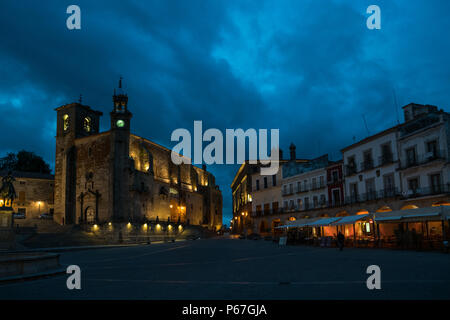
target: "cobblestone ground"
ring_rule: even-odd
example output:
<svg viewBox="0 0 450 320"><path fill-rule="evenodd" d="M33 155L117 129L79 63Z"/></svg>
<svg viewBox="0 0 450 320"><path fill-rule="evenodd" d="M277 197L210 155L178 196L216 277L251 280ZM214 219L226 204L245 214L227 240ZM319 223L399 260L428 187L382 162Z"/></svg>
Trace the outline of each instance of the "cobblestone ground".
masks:
<svg viewBox="0 0 450 320"><path fill-rule="evenodd" d="M65 265L78 264L82 271L82 290L68 290L66 286L67 275L22 282L0 285L0 299L450 299L450 254L393 250L345 248L342 253L334 248L323 248L303 246L278 247L276 243L260 240L210 239L135 247L68 252L61 254L61 263ZM368 290L366 284L367 277L366 268L374 264L381 268L381 290Z"/></svg>

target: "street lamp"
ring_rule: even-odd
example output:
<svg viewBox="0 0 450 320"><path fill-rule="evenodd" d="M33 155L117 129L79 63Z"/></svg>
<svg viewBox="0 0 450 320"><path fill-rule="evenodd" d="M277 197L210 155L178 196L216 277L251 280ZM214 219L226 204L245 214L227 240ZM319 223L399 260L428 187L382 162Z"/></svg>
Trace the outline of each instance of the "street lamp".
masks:
<svg viewBox="0 0 450 320"><path fill-rule="evenodd" d="M40 217L40 211L41 201L38 201L38 214Z"/></svg>

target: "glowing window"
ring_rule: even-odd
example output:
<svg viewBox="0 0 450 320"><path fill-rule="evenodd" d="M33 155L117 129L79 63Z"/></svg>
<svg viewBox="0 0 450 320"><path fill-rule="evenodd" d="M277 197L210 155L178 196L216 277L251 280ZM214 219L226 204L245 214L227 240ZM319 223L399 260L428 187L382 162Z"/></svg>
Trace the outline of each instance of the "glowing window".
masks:
<svg viewBox="0 0 450 320"><path fill-rule="evenodd" d="M69 115L65 114L63 117L63 127L64 131L67 131L69 128Z"/></svg>
<svg viewBox="0 0 450 320"><path fill-rule="evenodd" d="M91 122L92 122L90 117L86 117L85 119L84 117L83 127L86 132L91 132L92 126Z"/></svg>

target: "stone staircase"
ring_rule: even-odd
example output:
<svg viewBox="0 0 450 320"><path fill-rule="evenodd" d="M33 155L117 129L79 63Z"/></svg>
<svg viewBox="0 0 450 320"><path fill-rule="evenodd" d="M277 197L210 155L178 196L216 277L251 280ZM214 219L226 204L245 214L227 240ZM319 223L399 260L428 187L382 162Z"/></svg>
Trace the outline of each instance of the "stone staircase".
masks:
<svg viewBox="0 0 450 320"><path fill-rule="evenodd" d="M71 225L61 226L52 221L43 221L38 224L34 225L32 223L24 224L18 228L16 226L16 234L17 246L23 248L39 248L75 246L106 245L124 243L143 243L163 241L192 240L203 238L209 238L217 235L216 233L200 226L185 226L182 232L173 235L155 234L151 234L147 236L139 235L124 236L120 242L117 237L105 235L105 233L95 233L84 230L81 226Z"/></svg>

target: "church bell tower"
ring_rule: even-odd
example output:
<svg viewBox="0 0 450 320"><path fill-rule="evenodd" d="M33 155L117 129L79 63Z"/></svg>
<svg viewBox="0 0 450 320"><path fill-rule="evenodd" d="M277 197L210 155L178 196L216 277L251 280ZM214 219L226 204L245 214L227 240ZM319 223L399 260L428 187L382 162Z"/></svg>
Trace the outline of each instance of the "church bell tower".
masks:
<svg viewBox="0 0 450 320"><path fill-rule="evenodd" d="M128 111L128 96L124 92L122 86L122 76L119 80L119 85L117 89L118 90L114 89L113 102L113 111L110 113L111 117L111 129L125 130L130 131L130 120L132 116L131 112Z"/></svg>
<svg viewBox="0 0 450 320"><path fill-rule="evenodd" d="M129 183L130 179L129 175L131 163L129 155L130 135L130 122L132 115L128 110L128 97L124 92L122 86L122 78L120 78L118 88L114 90L113 101L113 109L110 113L111 123L111 148L112 154L111 161L113 185L113 198L112 219L116 222L125 222L130 220L130 205Z"/></svg>

